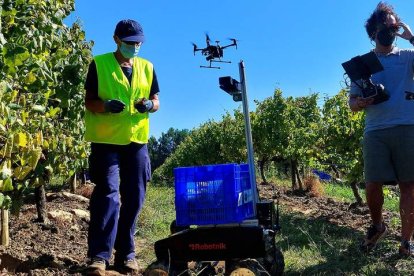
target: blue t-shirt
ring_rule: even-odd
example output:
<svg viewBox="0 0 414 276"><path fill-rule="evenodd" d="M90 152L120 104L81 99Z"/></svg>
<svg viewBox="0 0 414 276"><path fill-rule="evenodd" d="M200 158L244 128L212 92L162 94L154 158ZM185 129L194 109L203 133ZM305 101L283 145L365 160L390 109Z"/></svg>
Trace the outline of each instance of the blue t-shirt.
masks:
<svg viewBox="0 0 414 276"><path fill-rule="evenodd" d="M390 96L389 100L375 105L371 105L365 108L365 132L381 129L393 127L400 125L414 125L414 100L405 100L406 92L414 92L414 50L410 49L398 49L396 46L391 53L385 55L377 54L379 60L384 68L384 70L372 75L372 80L374 84L383 84ZM350 94L360 96L362 90L352 82L351 87Z"/></svg>

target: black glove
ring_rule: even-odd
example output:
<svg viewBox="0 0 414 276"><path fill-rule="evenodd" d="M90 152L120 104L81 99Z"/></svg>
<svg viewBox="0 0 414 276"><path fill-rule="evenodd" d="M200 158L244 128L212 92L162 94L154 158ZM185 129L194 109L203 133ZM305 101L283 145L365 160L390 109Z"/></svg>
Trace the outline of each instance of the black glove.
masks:
<svg viewBox="0 0 414 276"><path fill-rule="evenodd" d="M144 113L152 110L154 105L152 101L150 100L144 99L139 101L134 104L135 108L139 111L137 112Z"/></svg>
<svg viewBox="0 0 414 276"><path fill-rule="evenodd" d="M107 100L104 102L104 106L105 112L115 113L119 113L123 111L125 107L125 105L122 101L115 99L113 100Z"/></svg>

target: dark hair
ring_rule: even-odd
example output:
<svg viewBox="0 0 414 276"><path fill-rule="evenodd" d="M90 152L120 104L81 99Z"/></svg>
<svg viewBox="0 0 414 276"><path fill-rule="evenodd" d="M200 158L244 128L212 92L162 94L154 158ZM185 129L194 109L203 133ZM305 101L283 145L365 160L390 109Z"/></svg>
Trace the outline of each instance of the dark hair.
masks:
<svg viewBox="0 0 414 276"><path fill-rule="evenodd" d="M387 18L389 15L393 15L398 23L400 23L400 19L396 13L395 12L393 6L381 1L382 2L379 2L376 8L371 15L367 20L365 24L365 28L368 35L371 40L374 40L378 26L383 25L385 25Z"/></svg>

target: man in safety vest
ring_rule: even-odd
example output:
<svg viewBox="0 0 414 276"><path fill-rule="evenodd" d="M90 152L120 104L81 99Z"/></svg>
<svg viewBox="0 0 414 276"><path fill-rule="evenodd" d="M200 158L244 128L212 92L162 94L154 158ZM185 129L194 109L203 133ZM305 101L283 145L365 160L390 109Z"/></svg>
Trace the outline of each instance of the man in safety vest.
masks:
<svg viewBox="0 0 414 276"><path fill-rule="evenodd" d="M112 249L115 249L114 268L122 273L137 273L138 267L135 257L134 235L136 219L144 201L147 183L150 179L151 173L147 144L149 137L149 113L157 111L159 107L159 87L152 63L137 56L144 39L143 29L139 23L133 20L122 20L116 26L113 38L117 46L116 51L96 56L90 65L85 85L86 94L85 99L86 112L85 117L86 130L85 139L91 143L91 154L89 158L89 167L91 180L96 185L92 194L90 202L90 219L88 239L88 256L91 260L87 270L87 275L105 275L105 271L112 254Z"/></svg>

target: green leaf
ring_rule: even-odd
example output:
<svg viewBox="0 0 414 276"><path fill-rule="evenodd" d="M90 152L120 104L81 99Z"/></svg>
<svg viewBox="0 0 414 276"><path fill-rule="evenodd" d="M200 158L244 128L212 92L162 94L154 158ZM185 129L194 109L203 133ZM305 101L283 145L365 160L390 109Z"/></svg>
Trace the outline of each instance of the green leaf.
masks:
<svg viewBox="0 0 414 276"><path fill-rule="evenodd" d="M0 193L0 208L3 208L3 205L5 197L3 193Z"/></svg>
<svg viewBox="0 0 414 276"><path fill-rule="evenodd" d="M19 146L22 147L26 147L28 142L27 140L27 136L26 133L20 132L16 134L15 133L14 144Z"/></svg>
<svg viewBox="0 0 414 276"><path fill-rule="evenodd" d="M7 43L6 39L5 39L3 34L0 32L0 45L3 45Z"/></svg>
<svg viewBox="0 0 414 276"><path fill-rule="evenodd" d="M0 179L3 180L4 180L11 177L12 173L11 163L10 159L5 159L2 163L0 171Z"/></svg>
<svg viewBox="0 0 414 276"><path fill-rule="evenodd" d="M6 209L10 209L12 202L12 200L10 196L6 195L4 198L4 202L3 203L2 208Z"/></svg>
<svg viewBox="0 0 414 276"><path fill-rule="evenodd" d="M23 65L24 61L28 59L30 57L30 53L28 51L26 47L14 45L10 45L5 45L3 49L4 61L4 63L8 66L12 68L17 67Z"/></svg>
<svg viewBox="0 0 414 276"><path fill-rule="evenodd" d="M8 192L13 190L14 189L12 180L13 179L9 178L3 181L2 193L3 192Z"/></svg>
<svg viewBox="0 0 414 276"><path fill-rule="evenodd" d="M53 117L60 112L61 109L58 107L54 108L52 108L48 113L50 117Z"/></svg>
<svg viewBox="0 0 414 276"><path fill-rule="evenodd" d="M22 106L18 104L13 103L9 103L11 104L8 104L8 107L12 110L18 110L22 108Z"/></svg>
<svg viewBox="0 0 414 276"><path fill-rule="evenodd" d="M41 105L33 105L32 108L32 110L38 113L43 114L45 113L46 107L45 107Z"/></svg>
<svg viewBox="0 0 414 276"><path fill-rule="evenodd" d="M29 85L33 83L37 80L36 76L33 72L29 72L25 78L24 81L27 84L25 85Z"/></svg>
<svg viewBox="0 0 414 276"><path fill-rule="evenodd" d="M16 179L20 181L25 179L32 170L31 166L20 166L16 168L14 168L13 175Z"/></svg>

